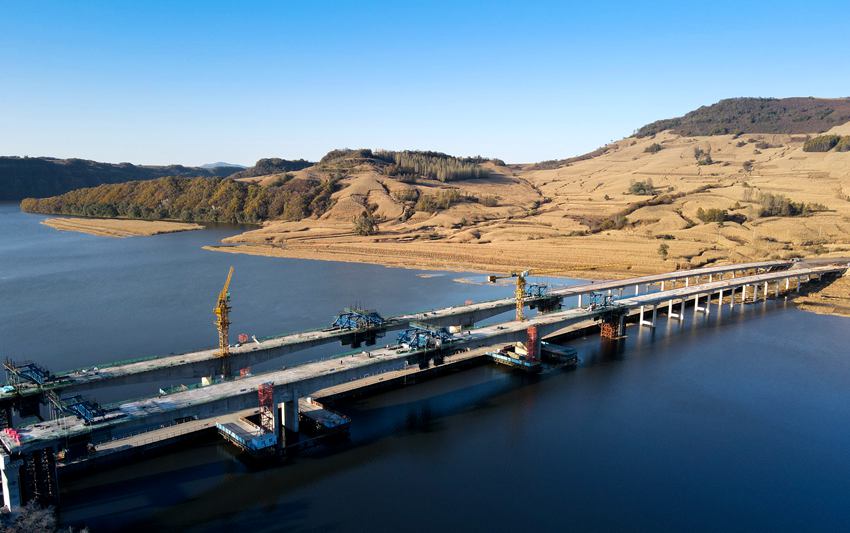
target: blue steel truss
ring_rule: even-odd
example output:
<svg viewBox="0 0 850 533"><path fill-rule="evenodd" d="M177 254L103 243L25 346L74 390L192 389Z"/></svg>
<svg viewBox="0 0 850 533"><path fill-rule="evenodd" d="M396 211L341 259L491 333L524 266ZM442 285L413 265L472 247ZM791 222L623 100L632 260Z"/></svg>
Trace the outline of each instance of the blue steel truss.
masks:
<svg viewBox="0 0 850 533"><path fill-rule="evenodd" d="M594 308L603 307L610 307L614 305L614 299L612 295L604 294L604 293L595 291L589 294L589 305Z"/></svg>
<svg viewBox="0 0 850 533"><path fill-rule="evenodd" d="M424 349L439 348L446 344L450 343L454 340L451 334L444 328L431 328L413 325L411 327L401 332L398 337L398 344L406 345L413 349Z"/></svg>
<svg viewBox="0 0 850 533"><path fill-rule="evenodd" d="M17 363L7 360L5 366L7 371L11 374L9 377L19 381L28 381L39 386L43 385L52 378L51 373L46 369L36 363L28 361Z"/></svg>
<svg viewBox="0 0 850 533"><path fill-rule="evenodd" d="M91 423L97 419L106 415L106 411L96 402L84 399L82 396L77 395L66 399L62 399L63 408L68 412L77 416L87 424Z"/></svg>
<svg viewBox="0 0 850 533"><path fill-rule="evenodd" d="M370 311L357 309L346 309L344 313L339 314L331 326L334 328L353 330L379 328L383 326L386 321L381 315L374 311Z"/></svg>
<svg viewBox="0 0 850 533"><path fill-rule="evenodd" d="M528 298L540 298L546 296L548 293L548 285L544 284L535 284L537 283L527 285L525 291L525 296Z"/></svg>

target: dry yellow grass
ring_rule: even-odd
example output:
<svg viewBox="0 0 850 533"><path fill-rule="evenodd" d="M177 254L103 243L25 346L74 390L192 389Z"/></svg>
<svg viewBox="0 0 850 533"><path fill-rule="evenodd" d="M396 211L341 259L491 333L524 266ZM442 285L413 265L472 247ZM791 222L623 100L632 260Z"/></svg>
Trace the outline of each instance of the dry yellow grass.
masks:
<svg viewBox="0 0 850 533"><path fill-rule="evenodd" d="M203 229L203 226L196 224L159 221L149 221L113 219L53 218L42 221L42 223L58 230L79 232L93 235L117 238L136 236L149 236L166 233Z"/></svg>
<svg viewBox="0 0 850 533"><path fill-rule="evenodd" d="M379 174L369 165L351 169L335 196L335 206L320 218L291 222L274 222L226 240L228 252L390 264L396 266L497 271L520 268L587 277L614 277L700 266L716 262L779 258L847 255L850 250L850 153L809 153L802 150L804 136L745 134L741 136L683 137L667 132L651 138L628 138L609 145L605 154L549 171L487 164L491 177L445 184L427 180L408 185ZM404 204L397 199L399 190L412 188L426 195L450 187L477 198L497 197L497 205L488 207L479 202L462 202L436 214L417 212L407 219ZM764 193L782 194L794 201L823 204L828 210L804 217L759 218L758 195ZM353 233L351 220L369 205L375 205L381 232L364 238ZM651 178L658 193L672 198L667 204L638 206L652 197L629 194L630 183ZM699 207L726 209L732 214L747 218L745 222L703 223L696 217ZM601 220L625 212L628 224L621 229L595 231ZM715 164L699 166L693 154L696 147L710 152ZM664 261L658 253L661 242L669 245L669 257ZM644 151L655 142L664 148L655 154ZM832 130L847 134L850 123ZM295 174L306 176L316 169L306 169ZM274 177L262 177L253 179L264 182ZM772 147L755 147L762 141Z"/></svg>
<svg viewBox="0 0 850 533"><path fill-rule="evenodd" d="M850 317L850 275L845 275L834 282L827 284L822 288L814 292L796 297L794 300L798 307L804 310L820 314L826 314Z"/></svg>

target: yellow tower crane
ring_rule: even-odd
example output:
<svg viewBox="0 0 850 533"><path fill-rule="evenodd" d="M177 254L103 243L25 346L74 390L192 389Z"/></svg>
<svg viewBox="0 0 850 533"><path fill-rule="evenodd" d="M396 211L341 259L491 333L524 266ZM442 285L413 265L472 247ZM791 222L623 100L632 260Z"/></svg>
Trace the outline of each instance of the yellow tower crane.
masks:
<svg viewBox="0 0 850 533"><path fill-rule="evenodd" d="M521 272L512 272L508 275L491 275L487 277L488 282L493 283L500 279L516 278L516 288L515 292L516 304L516 321L525 321L524 310L524 304L526 283L526 279L530 274L529 269Z"/></svg>
<svg viewBox="0 0 850 533"><path fill-rule="evenodd" d="M214 312L216 317L215 324L217 328L219 336L219 350L218 357L227 357L229 354L229 327L230 323L229 316L229 312L231 308L229 304L230 297L229 288L234 271L233 265L231 266L228 273L223 288L219 294L216 306Z"/></svg>

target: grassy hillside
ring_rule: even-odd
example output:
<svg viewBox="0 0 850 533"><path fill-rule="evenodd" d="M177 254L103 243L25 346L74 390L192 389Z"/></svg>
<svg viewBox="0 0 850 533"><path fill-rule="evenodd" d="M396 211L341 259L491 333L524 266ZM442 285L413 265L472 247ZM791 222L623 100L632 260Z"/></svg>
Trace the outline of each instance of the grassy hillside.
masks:
<svg viewBox="0 0 850 533"><path fill-rule="evenodd" d="M591 277L621 276L626 272L645 273L710 264L719 261L740 261L807 256L837 256L850 254L850 152L839 152L836 145L826 152L805 151L804 144L816 134L764 134L688 136L667 132L650 137L630 137L611 144L591 155L562 164L507 167L490 161L478 164L482 178L447 182L423 178L407 183L384 173L389 163L378 164L364 154L349 160L332 207L320 217L298 221L279 221L228 239L225 251L443 268L450 266L486 270L532 269ZM357 235L351 219L369 208L379 226L376 235ZM827 132L843 138L850 134L849 123Z"/></svg>
<svg viewBox="0 0 850 533"><path fill-rule="evenodd" d="M704 136L743 133L797 134L818 133L850 121L850 98L828 99L795 97L779 99L771 98L740 98L726 99L711 105L701 107L681 117L656 121L637 130L636 137L645 137L667 130L686 136Z"/></svg>
<svg viewBox="0 0 850 533"><path fill-rule="evenodd" d="M241 169L223 166L211 169L178 165L164 166L141 166L128 163L113 164L79 159L0 157L0 201L19 200L26 197L47 197L84 187L90 187L102 184L117 183L135 180L145 180L168 176L194 176L203 177L226 176Z"/></svg>
<svg viewBox="0 0 850 533"><path fill-rule="evenodd" d="M850 255L850 119L824 132L765 133L682 135L669 130L623 139L584 156L534 165L506 165L497 159L452 157L438 152L334 150L312 166L288 172L270 165L271 173L230 180L166 180L100 187L49 199L24 201L24 208L41 212L201 221L262 222L262 227L227 239L229 252L373 262L407 266L499 270L528 269L590 277L609 277L693 267L724 261L743 261L776 258ZM800 105L793 108L795 114L768 113L774 101L767 101L764 117L786 117L778 121L756 118L753 125L783 129L782 120L812 124ZM842 110L837 103L831 113L818 115L817 129Z"/></svg>

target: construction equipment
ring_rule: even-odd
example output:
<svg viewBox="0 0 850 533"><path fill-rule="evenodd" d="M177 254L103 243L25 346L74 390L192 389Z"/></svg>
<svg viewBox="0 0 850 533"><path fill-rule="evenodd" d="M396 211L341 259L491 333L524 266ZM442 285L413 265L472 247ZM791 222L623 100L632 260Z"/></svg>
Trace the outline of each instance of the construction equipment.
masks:
<svg viewBox="0 0 850 533"><path fill-rule="evenodd" d="M225 357L229 356L229 327L230 323L229 316L229 312L231 308L229 304L230 297L229 288L234 270L233 266L231 266L228 273L223 288L219 294L216 306L214 310L216 317L215 324L217 328L219 336L219 348L218 357Z"/></svg>
<svg viewBox="0 0 850 533"><path fill-rule="evenodd" d="M528 284L525 290L525 296L528 298L537 299L546 297L549 293L549 288L547 284L535 283L531 283L533 284Z"/></svg>
<svg viewBox="0 0 850 533"><path fill-rule="evenodd" d="M59 394L55 391L45 391L45 398L49 404L53 409L53 416L57 417L67 414L73 415L82 420L85 425L91 425L101 421L109 414L98 402L84 397L78 394L70 397L60 398Z"/></svg>
<svg viewBox="0 0 850 533"><path fill-rule="evenodd" d="M436 327L427 324L411 323L410 327L401 332L398 336L397 343L408 349L415 350L421 350L440 349L445 345L450 344L454 339L450 333L444 328Z"/></svg>
<svg viewBox="0 0 850 533"><path fill-rule="evenodd" d="M7 382L11 385L17 388L18 385L24 383L30 383L38 386L42 386L53 379L51 373L45 368L32 361L17 362L8 359L3 363L7 374Z"/></svg>
<svg viewBox="0 0 850 533"><path fill-rule="evenodd" d="M380 314L373 310L368 310L355 307L345 308L344 312L338 315L332 325L327 331L342 330L360 330L380 328L384 325L386 321Z"/></svg>
<svg viewBox="0 0 850 533"><path fill-rule="evenodd" d="M490 283L494 283L500 279L516 278L516 288L515 292L516 304L516 321L524 321L525 319L523 308L526 295L526 279L530 274L529 269L521 272L512 272L508 275L492 275L488 276L487 281Z"/></svg>

